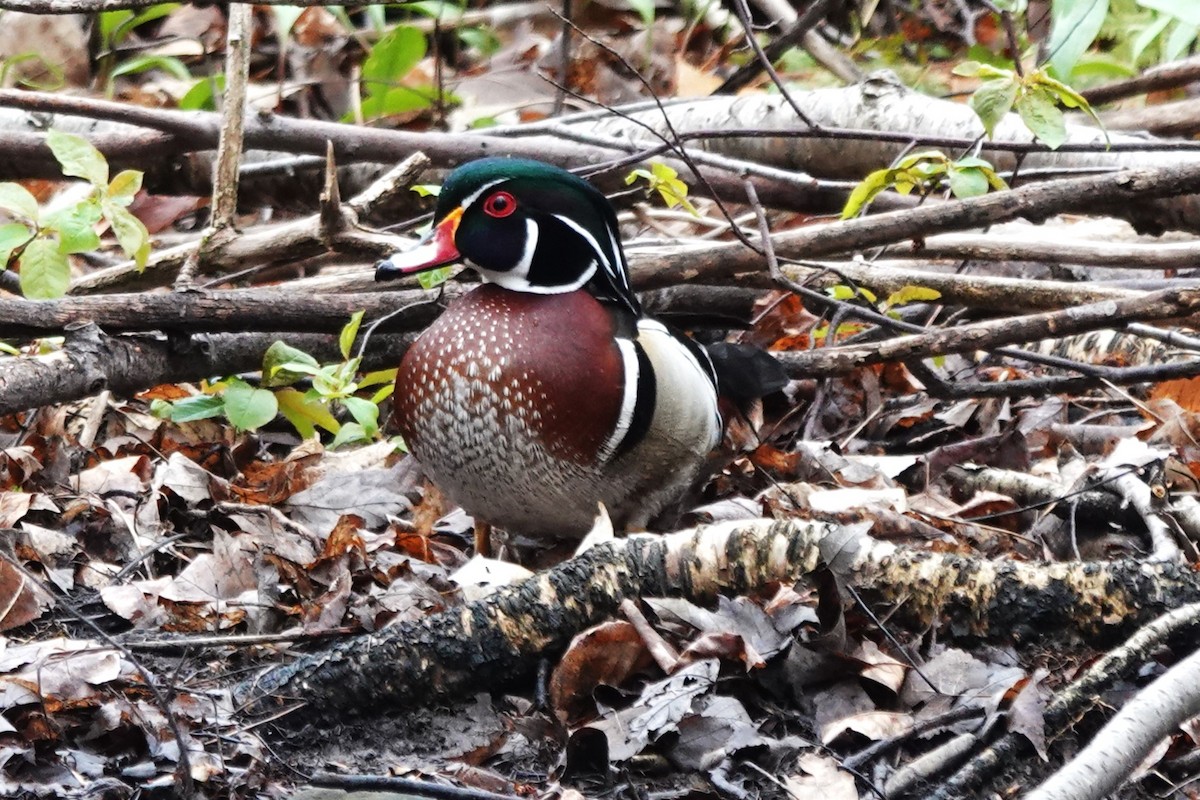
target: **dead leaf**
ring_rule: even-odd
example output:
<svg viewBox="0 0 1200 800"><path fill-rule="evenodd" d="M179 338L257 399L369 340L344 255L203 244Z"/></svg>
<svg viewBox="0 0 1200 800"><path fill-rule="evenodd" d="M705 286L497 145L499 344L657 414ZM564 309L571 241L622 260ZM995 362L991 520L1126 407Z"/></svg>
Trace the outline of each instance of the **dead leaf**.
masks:
<svg viewBox="0 0 1200 800"><path fill-rule="evenodd" d="M76 479L75 487L80 493L99 495L113 493L140 494L147 487L152 466L146 456L132 456L105 461L79 473Z"/></svg>
<svg viewBox="0 0 1200 800"><path fill-rule="evenodd" d="M914 728L914 717L908 713L873 710L834 720L821 728L821 742L827 745L833 742L840 736L848 731L853 731L873 741L877 741L905 734Z"/></svg>
<svg viewBox="0 0 1200 800"><path fill-rule="evenodd" d="M614 621L595 626L574 638L552 673L549 686L551 705L559 719L566 724L576 724L581 717L594 712L593 692L598 685L622 686L631 675L650 667L654 663L643 640L631 623L624 621Z"/></svg>
<svg viewBox="0 0 1200 800"><path fill-rule="evenodd" d="M864 678L885 687L895 694L899 694L905 680L909 667L904 663L881 651L875 643L869 640L864 640L852 655L864 665L860 675Z"/></svg>
<svg viewBox="0 0 1200 800"><path fill-rule="evenodd" d="M9 630L26 624L40 617L51 604L48 596L31 585L23 574L15 569L6 559L0 559L0 630Z"/></svg>
<svg viewBox="0 0 1200 800"><path fill-rule="evenodd" d="M841 769L833 758L817 754L807 754L800 757L798 764L806 775L793 775L785 777L785 785L790 795L797 798L821 798L821 800L858 800L859 796L856 787L854 777Z"/></svg>
<svg viewBox="0 0 1200 800"><path fill-rule="evenodd" d="M9 528L14 527L21 518L29 511L33 495L27 492L5 491L0 493L0 527Z"/></svg>
<svg viewBox="0 0 1200 800"><path fill-rule="evenodd" d="M531 571L517 564L486 558L480 555L475 555L464 565L449 576L460 588L464 601L471 602L483 598L495 592L498 588L525 580L533 575Z"/></svg>
<svg viewBox="0 0 1200 800"><path fill-rule="evenodd" d="M735 698L723 695L704 697L697 704L698 713L686 716L678 724L679 739L665 754L680 769L692 771L710 770L741 749L758 745L764 741L753 721L741 702Z"/></svg>
<svg viewBox="0 0 1200 800"><path fill-rule="evenodd" d="M254 592L258 586L253 571L253 552L244 551L236 538L216 528L213 538L213 552L200 554L158 593L162 598L176 602L197 603L212 603L235 600L247 592Z"/></svg>
<svg viewBox="0 0 1200 800"><path fill-rule="evenodd" d="M1045 669L1039 669L1034 675L1017 682L1013 688L1017 695L1009 703L1008 716L1008 726L1011 731L1022 735L1029 740L1043 761L1048 761L1045 721L1046 704L1041 691L1041 683L1048 673Z"/></svg>
<svg viewBox="0 0 1200 800"><path fill-rule="evenodd" d="M647 686L633 705L622 711L609 714L601 721L590 724L588 728L601 731L607 739L609 760L614 763L626 761L639 753L663 734L676 731L678 722L691 713L696 700L714 689L719 670L719 661L709 660L688 665L672 676Z"/></svg>

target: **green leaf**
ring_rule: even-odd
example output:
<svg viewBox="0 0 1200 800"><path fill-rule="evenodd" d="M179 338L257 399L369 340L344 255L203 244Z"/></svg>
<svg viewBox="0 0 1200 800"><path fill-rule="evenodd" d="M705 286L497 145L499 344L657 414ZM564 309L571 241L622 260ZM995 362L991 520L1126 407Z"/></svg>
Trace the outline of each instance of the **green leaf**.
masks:
<svg viewBox="0 0 1200 800"><path fill-rule="evenodd" d="M239 431L254 430L272 421L278 413L278 403L274 394L268 390L254 387L239 378L231 378L224 393L225 416Z"/></svg>
<svg viewBox="0 0 1200 800"><path fill-rule="evenodd" d="M280 386L292 384L303 378L316 374L320 367L319 362L312 356L306 352L280 341L275 341L264 354L263 365L263 382L265 386Z"/></svg>
<svg viewBox="0 0 1200 800"><path fill-rule="evenodd" d="M25 224L17 222L0 225L0 270L5 269L13 251L31 240L35 234Z"/></svg>
<svg viewBox="0 0 1200 800"><path fill-rule="evenodd" d="M440 194L441 186L438 184L417 184L410 187L410 190L416 193L421 197L436 197Z"/></svg>
<svg viewBox="0 0 1200 800"><path fill-rule="evenodd" d="M956 75L968 77L977 77L985 80L994 79L1012 79L1015 74L1013 70L1001 68L974 60L969 60L958 65L951 71Z"/></svg>
<svg viewBox="0 0 1200 800"><path fill-rule="evenodd" d="M1176 61L1183 57L1196 39L1200 29L1195 25L1180 22L1172 30L1164 44L1163 57L1165 61Z"/></svg>
<svg viewBox="0 0 1200 800"><path fill-rule="evenodd" d="M644 25L648 27L653 25L655 17L655 0L627 0L629 6L639 14Z"/></svg>
<svg viewBox="0 0 1200 800"><path fill-rule="evenodd" d="M894 171L890 169L880 169L871 173L852 190L841 215L841 219L848 219L860 213L870 201L889 186L893 182Z"/></svg>
<svg viewBox="0 0 1200 800"><path fill-rule="evenodd" d="M25 297L29 299L52 299L64 296L70 283L70 268L67 256L60 251L58 241L45 237L38 237L28 244L19 258L20 272L20 286Z"/></svg>
<svg viewBox="0 0 1200 800"><path fill-rule="evenodd" d="M1159 15L1146 26L1134 39L1130 45L1130 59L1132 63L1137 64L1145 51L1175 19L1167 15Z"/></svg>
<svg viewBox="0 0 1200 800"><path fill-rule="evenodd" d="M173 2L157 4L149 7L137 13L127 10L118 10L101 14L101 40L107 50L121 43L134 29L143 24L165 17L178 8L182 4Z"/></svg>
<svg viewBox="0 0 1200 800"><path fill-rule="evenodd" d="M974 168L961 169L955 168L949 172L949 183L951 192L955 197L962 198L980 196L987 193L989 186L988 178L981 170Z"/></svg>
<svg viewBox="0 0 1200 800"><path fill-rule="evenodd" d="M366 435L361 426L356 422L349 422L342 425L335 437L328 447L331 449L336 449L343 445L355 443L369 442L371 438Z"/></svg>
<svg viewBox="0 0 1200 800"><path fill-rule="evenodd" d="M402 86L370 93L361 103L361 113L365 119L376 119L403 114L428 108L432 105L435 92L431 87L419 88Z"/></svg>
<svg viewBox="0 0 1200 800"><path fill-rule="evenodd" d="M120 9L111 11L103 12L99 15L99 28L101 43L106 50L112 47L117 31L134 17L134 13L130 10L124 9Z"/></svg>
<svg viewBox="0 0 1200 800"><path fill-rule="evenodd" d="M1138 6L1161 12L1190 25L1200 26L1200 7L1192 0L1138 0Z"/></svg>
<svg viewBox="0 0 1200 800"><path fill-rule="evenodd" d="M134 260L139 270L145 266L150 250L150 237L145 225L127 209L111 203L105 203L103 207L104 216L107 218L118 241L126 255Z"/></svg>
<svg viewBox="0 0 1200 800"><path fill-rule="evenodd" d="M143 178L143 172L136 170L124 170L112 179L106 190L106 195L108 199L114 202L124 199L127 201L119 204L125 206L134 198L142 186Z"/></svg>
<svg viewBox="0 0 1200 800"><path fill-rule="evenodd" d="M1061 78L1068 79L1075 65L1095 40L1105 20L1109 6L1109 0L1052 0L1052 25L1049 43L1050 63L1055 73Z"/></svg>
<svg viewBox="0 0 1200 800"><path fill-rule="evenodd" d="M896 169L907 169L928 164L946 164L949 160L945 154L938 150L925 150L910 154L901 159L895 166Z"/></svg>
<svg viewBox="0 0 1200 800"><path fill-rule="evenodd" d="M187 66L177 57L161 55L139 55L121 62L113 70L111 75L115 78L124 75L137 74L157 69L179 80L190 80L192 76Z"/></svg>
<svg viewBox="0 0 1200 800"><path fill-rule="evenodd" d="M1012 77L987 81L980 85L970 99L970 105L982 122L989 138L994 136L995 128L1003 118L1012 108L1017 97L1019 85Z"/></svg>
<svg viewBox="0 0 1200 800"><path fill-rule="evenodd" d="M0 208L36 224L39 216L39 206L37 200L29 191L19 184L10 182L0 183Z"/></svg>
<svg viewBox="0 0 1200 800"><path fill-rule="evenodd" d="M647 170L638 168L632 170L625 176L625 185L631 185L640 178L652 183L654 179L653 174Z"/></svg>
<svg viewBox="0 0 1200 800"><path fill-rule="evenodd" d="M62 167L63 175L82 178L103 189L108 182L109 167L104 157L86 138L52 129L47 132L46 138L47 144Z"/></svg>
<svg viewBox="0 0 1200 800"><path fill-rule="evenodd" d="M457 30L458 39L467 47L477 49L483 56L492 56L500 50L502 43L500 39L488 29L481 27L462 27Z"/></svg>
<svg viewBox="0 0 1200 800"><path fill-rule="evenodd" d="M354 313L349 321L342 329L339 336L339 344L341 353L344 358L349 358L351 350L359 329L365 312L361 310Z"/></svg>
<svg viewBox="0 0 1200 800"><path fill-rule="evenodd" d="M225 78L223 74L199 79L180 99L178 103L179 110L215 110L215 95L224 92L225 84Z"/></svg>
<svg viewBox="0 0 1200 800"><path fill-rule="evenodd" d="M396 28L377 42L362 65L361 77L368 94L383 92L394 85L414 68L425 55L426 49L425 35L413 26L402 26Z"/></svg>
<svg viewBox="0 0 1200 800"><path fill-rule="evenodd" d="M363 376L359 383L360 388L366 388L378 385L389 385L394 384L398 371L397 367L389 369L381 370L370 372Z"/></svg>
<svg viewBox="0 0 1200 800"><path fill-rule="evenodd" d="M1045 144L1052 149L1058 148L1066 139L1066 129L1064 114L1058 107L1053 97L1047 90L1037 87L1026 92L1016 101L1016 108L1026 126Z"/></svg>
<svg viewBox="0 0 1200 800"><path fill-rule="evenodd" d="M101 218L100 207L93 194L92 198L52 213L45 221L45 227L58 233L60 251L66 254L95 251L100 245L100 239L94 228Z"/></svg>
<svg viewBox="0 0 1200 800"><path fill-rule="evenodd" d="M216 417L225 410L225 401L223 397L212 395L202 394L176 401L170 404L169 418L174 422L179 423L189 422Z"/></svg>
<svg viewBox="0 0 1200 800"><path fill-rule="evenodd" d="M275 396L281 413L303 438L310 438L316 434L316 426L329 432L335 434L339 432L341 425L322 402L306 398L303 394L292 387L275 390Z"/></svg>
<svg viewBox="0 0 1200 800"><path fill-rule="evenodd" d="M366 436L373 438L379 431L378 419L379 415L379 407L369 400L357 397L346 397L341 401L351 415L362 428Z"/></svg>
<svg viewBox="0 0 1200 800"><path fill-rule="evenodd" d="M312 375L313 391L317 397L336 398L346 394L346 380L342 373L340 364L331 364L322 367Z"/></svg>
<svg viewBox="0 0 1200 800"><path fill-rule="evenodd" d="M937 301L941 296L940 292L930 288L912 285L905 285L890 295L885 301L885 306L893 307L914 302Z"/></svg>
<svg viewBox="0 0 1200 800"><path fill-rule="evenodd" d="M424 271L417 274L418 283L423 289L428 290L435 288L448 280L451 273L451 267L442 267Z"/></svg>

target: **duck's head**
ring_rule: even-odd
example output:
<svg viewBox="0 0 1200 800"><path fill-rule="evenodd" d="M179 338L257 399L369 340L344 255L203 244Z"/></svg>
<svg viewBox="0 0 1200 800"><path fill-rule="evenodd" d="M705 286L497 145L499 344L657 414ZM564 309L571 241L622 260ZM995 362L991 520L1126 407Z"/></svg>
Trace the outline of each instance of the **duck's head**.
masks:
<svg viewBox="0 0 1200 800"><path fill-rule="evenodd" d="M377 265L376 280L386 280L464 260L477 269L483 279L506 289L541 294L559 294L587 287L596 297L628 307L636 313L639 308L629 282L628 269L619 242L616 215L604 195L581 178L550 164L526 159L490 158L471 162L453 171L444 182L437 202L431 232L416 248L397 254Z"/></svg>

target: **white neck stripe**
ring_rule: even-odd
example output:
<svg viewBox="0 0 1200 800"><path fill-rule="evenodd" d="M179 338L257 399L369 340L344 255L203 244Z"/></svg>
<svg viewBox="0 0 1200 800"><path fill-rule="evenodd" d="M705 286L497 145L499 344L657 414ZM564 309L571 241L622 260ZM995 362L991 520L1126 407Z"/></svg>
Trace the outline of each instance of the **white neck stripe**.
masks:
<svg viewBox="0 0 1200 800"><path fill-rule="evenodd" d="M616 425L613 431L598 451L598 458L601 464L608 462L615 454L624 440L631 426L638 399L637 392L639 381L639 362L635 345L632 340L618 337L616 341L622 357L624 370L623 398Z"/></svg>

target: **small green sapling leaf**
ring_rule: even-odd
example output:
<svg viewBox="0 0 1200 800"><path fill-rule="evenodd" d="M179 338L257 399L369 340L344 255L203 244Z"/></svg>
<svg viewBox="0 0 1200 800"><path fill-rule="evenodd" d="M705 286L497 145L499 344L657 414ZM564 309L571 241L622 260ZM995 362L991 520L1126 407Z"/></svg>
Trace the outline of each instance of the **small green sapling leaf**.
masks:
<svg viewBox="0 0 1200 800"><path fill-rule="evenodd" d="M308 398L296 389L288 387L276 390L275 395L280 412L305 439L316 435L316 428L319 427L335 435L342 427L323 402Z"/></svg>
<svg viewBox="0 0 1200 800"><path fill-rule="evenodd" d="M225 415L238 431L254 430L273 420L278 412L278 405L275 395L270 391L254 387L239 378L231 378L224 392Z"/></svg>
<svg viewBox="0 0 1200 800"><path fill-rule="evenodd" d="M191 422L218 416L225 410L225 402L223 397L214 395L201 394L179 400L169 404L168 416L173 422L180 423Z"/></svg>
<svg viewBox="0 0 1200 800"><path fill-rule="evenodd" d="M39 206L37 200L29 191L19 184L10 182L0 183L0 209L11 213L37 225L39 215Z"/></svg>
<svg viewBox="0 0 1200 800"><path fill-rule="evenodd" d="M368 437L372 437L379 432L378 422L379 410L378 406L369 400L357 397L346 397L341 401L351 415L362 428L364 433Z"/></svg>
<svg viewBox="0 0 1200 800"><path fill-rule="evenodd" d="M60 251L58 240L40 237L30 242L25 248L20 258L20 285L24 296L30 299L51 299L60 297L65 294L70 282L70 267L66 254Z"/></svg>
<svg viewBox="0 0 1200 800"><path fill-rule="evenodd" d="M5 269L13 251L29 242L35 234L25 224L17 222L0 225L0 269Z"/></svg>
<svg viewBox="0 0 1200 800"><path fill-rule="evenodd" d="M347 324L342 329L339 336L339 345L342 356L347 359L350 357L351 349L356 338L365 312L361 310L354 313Z"/></svg>
<svg viewBox="0 0 1200 800"><path fill-rule="evenodd" d="M287 386L305 377L316 374L320 368L319 362L311 355L282 341L275 341L264 354L263 365L263 382L265 386Z"/></svg>
<svg viewBox="0 0 1200 800"><path fill-rule="evenodd" d="M100 188L107 186L109 169L104 157L86 138L52 129L47 132L47 144L62 167L64 175L82 178Z"/></svg>

